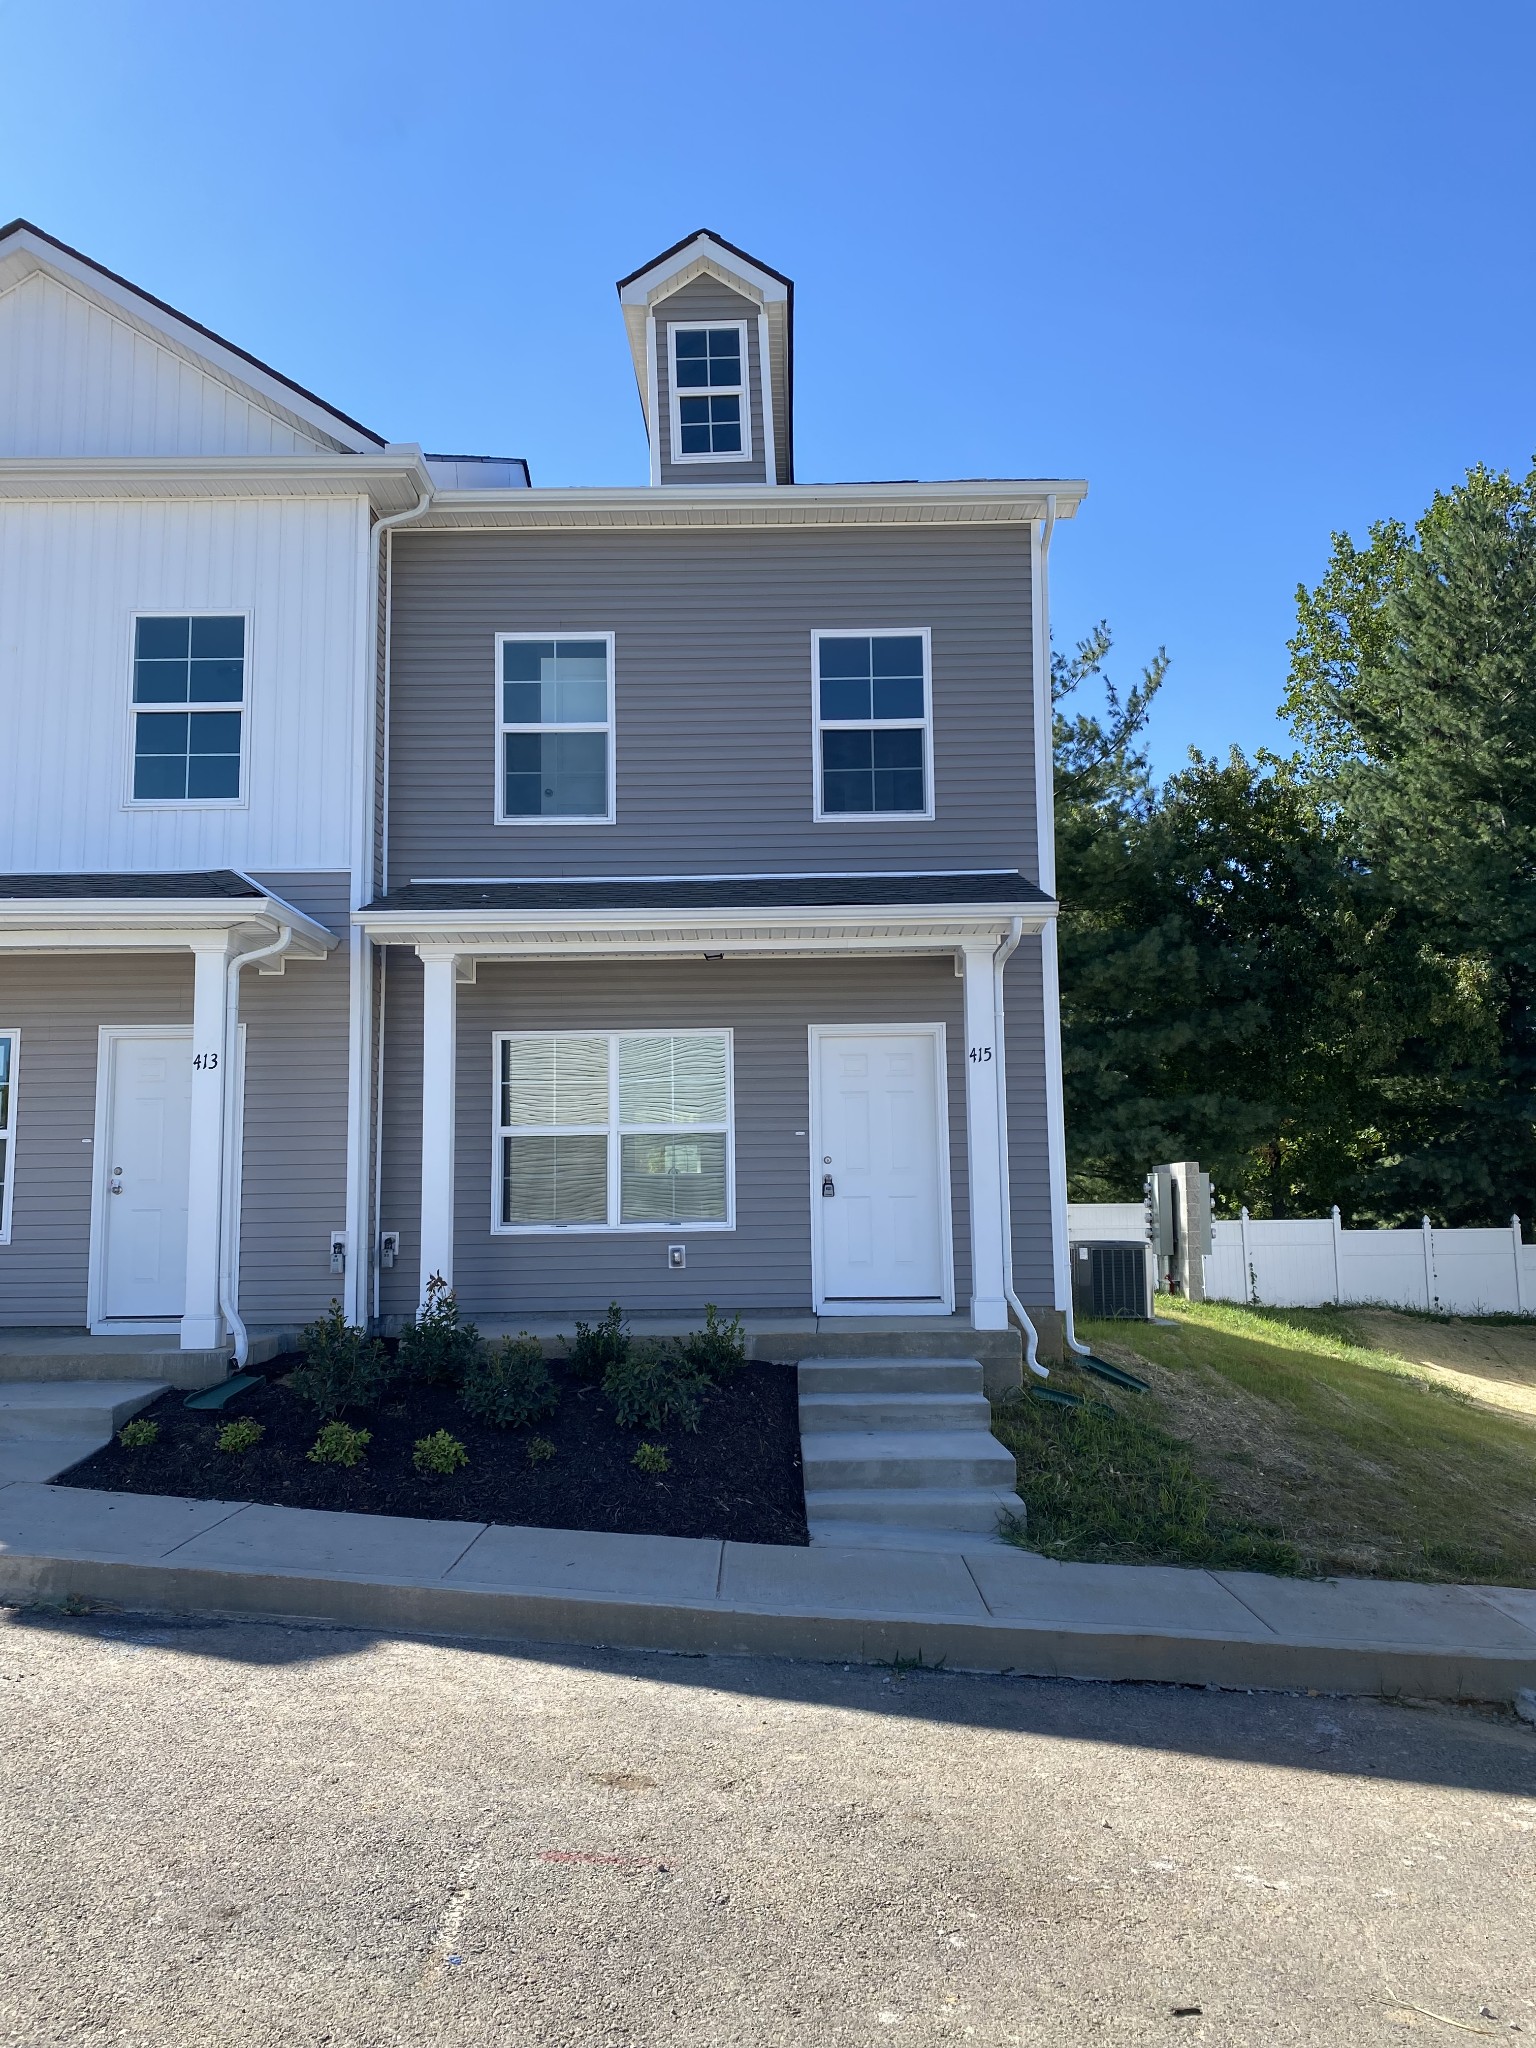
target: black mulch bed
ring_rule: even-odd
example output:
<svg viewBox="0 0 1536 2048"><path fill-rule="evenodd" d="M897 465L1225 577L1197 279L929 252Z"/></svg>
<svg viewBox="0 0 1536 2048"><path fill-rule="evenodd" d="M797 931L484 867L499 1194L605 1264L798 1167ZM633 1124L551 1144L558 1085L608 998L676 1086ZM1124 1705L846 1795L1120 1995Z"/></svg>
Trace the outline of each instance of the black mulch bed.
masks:
<svg viewBox="0 0 1536 2048"><path fill-rule="evenodd" d="M572 1377L559 1362L550 1367L563 1396L554 1414L527 1430L497 1431L472 1419L451 1390L395 1383L376 1412L347 1419L373 1432L364 1465L349 1469L311 1463L306 1456L321 1426L313 1408L272 1377L216 1410L188 1410L182 1391L163 1394L142 1416L161 1425L159 1440L149 1449L126 1450L116 1441L69 1471L61 1483L99 1490L234 1500L286 1506L530 1526L803 1545L807 1543L795 1366L753 1361L708 1393L698 1432L621 1430L598 1384ZM470 1463L450 1477L423 1475L411 1463L416 1440L444 1428L466 1445ZM267 1433L256 1448L236 1456L218 1451L215 1438L225 1422L247 1416L262 1422ZM662 1476L642 1472L631 1463L641 1441L664 1443L672 1468ZM525 1446L538 1435L557 1447L548 1462L529 1464ZM278 1375L299 1361L277 1360L267 1371Z"/></svg>

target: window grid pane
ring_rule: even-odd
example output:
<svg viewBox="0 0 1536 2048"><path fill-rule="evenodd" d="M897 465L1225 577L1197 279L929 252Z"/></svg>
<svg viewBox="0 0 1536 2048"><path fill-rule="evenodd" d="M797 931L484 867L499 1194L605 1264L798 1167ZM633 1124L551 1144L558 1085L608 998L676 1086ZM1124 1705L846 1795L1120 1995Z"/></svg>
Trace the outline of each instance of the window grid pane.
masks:
<svg viewBox="0 0 1536 2048"><path fill-rule="evenodd" d="M726 1032L511 1035L499 1040L499 1212L505 1227L634 1227L729 1223L729 1054Z"/></svg>
<svg viewBox="0 0 1536 2048"><path fill-rule="evenodd" d="M821 726L821 809L824 816L925 813L927 806L925 758L926 698L922 637L914 634L828 636L817 640L817 701Z"/></svg>
<svg viewBox="0 0 1536 2048"><path fill-rule="evenodd" d="M245 619L237 616L141 616L135 623L133 698L135 708L133 795L138 801L237 801L240 791L243 710L204 707L241 707L244 699Z"/></svg>
<svg viewBox="0 0 1536 2048"><path fill-rule="evenodd" d="M610 645L606 640L550 638L506 638L501 643L499 683L501 740L500 818L504 821L542 818L607 820L611 812L610 789L611 690Z"/></svg>

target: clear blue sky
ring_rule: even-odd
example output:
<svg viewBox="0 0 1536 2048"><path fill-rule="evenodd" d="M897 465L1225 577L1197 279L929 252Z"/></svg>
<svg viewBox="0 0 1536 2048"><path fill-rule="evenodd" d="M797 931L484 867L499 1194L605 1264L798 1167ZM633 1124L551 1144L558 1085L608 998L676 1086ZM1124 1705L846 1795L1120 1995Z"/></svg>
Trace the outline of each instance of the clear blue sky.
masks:
<svg viewBox="0 0 1536 2048"><path fill-rule="evenodd" d="M1536 446L1536 278L1532 194L1536 11L1530 0L1292 0L1292 5L804 0L697 9L462 0L254 0L235 8L185 0L1 0L0 221L21 213L233 339L386 434L445 450L527 454L537 483L643 481L642 426L612 283L688 230L707 224L796 279L799 478L1086 475L1092 495L1054 553L1057 643L1108 617L1127 675L1161 641L1174 660L1153 733L1156 765L1175 768L1188 745L1274 744L1295 583L1320 572L1330 530L1413 513L1475 460L1524 467Z"/></svg>

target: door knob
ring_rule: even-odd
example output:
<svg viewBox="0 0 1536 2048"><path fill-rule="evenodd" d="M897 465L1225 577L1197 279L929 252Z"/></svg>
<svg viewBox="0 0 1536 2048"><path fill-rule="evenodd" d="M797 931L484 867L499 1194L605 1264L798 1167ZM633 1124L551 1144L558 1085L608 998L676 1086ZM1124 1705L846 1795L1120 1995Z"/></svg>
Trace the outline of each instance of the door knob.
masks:
<svg viewBox="0 0 1536 2048"><path fill-rule="evenodd" d="M109 1187L109 1192L114 1195L119 1195L123 1190L121 1181L113 1181Z"/></svg>
<svg viewBox="0 0 1536 2048"><path fill-rule="evenodd" d="M835 1187L832 1175L826 1174L822 1179L821 1193L824 1198L834 1197L835 1193Z"/></svg>

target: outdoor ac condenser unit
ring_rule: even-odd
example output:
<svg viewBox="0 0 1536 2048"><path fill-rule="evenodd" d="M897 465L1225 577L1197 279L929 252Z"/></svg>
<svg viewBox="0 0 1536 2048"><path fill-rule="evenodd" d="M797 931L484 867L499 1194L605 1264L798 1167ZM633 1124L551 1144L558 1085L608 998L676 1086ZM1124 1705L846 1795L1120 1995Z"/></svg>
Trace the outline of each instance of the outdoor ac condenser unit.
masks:
<svg viewBox="0 0 1536 2048"><path fill-rule="evenodd" d="M1150 1320L1151 1308L1148 1287L1148 1263L1145 1243L1099 1241L1072 1245L1073 1303L1076 1315L1106 1318Z"/></svg>

